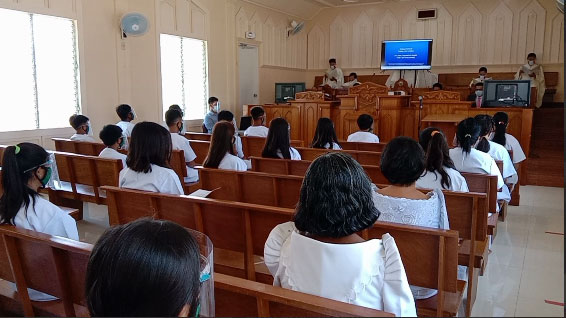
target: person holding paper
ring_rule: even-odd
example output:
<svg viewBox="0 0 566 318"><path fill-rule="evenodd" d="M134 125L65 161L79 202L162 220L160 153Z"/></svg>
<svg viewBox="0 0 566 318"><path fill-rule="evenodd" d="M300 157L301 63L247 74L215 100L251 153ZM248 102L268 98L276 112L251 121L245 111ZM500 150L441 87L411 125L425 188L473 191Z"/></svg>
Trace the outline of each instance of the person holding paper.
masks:
<svg viewBox="0 0 566 318"><path fill-rule="evenodd" d="M328 84L331 88L335 89L340 88L343 86L344 82L344 76L343 71L339 68L337 67L337 63L335 58L331 58L329 61L330 68L326 71L323 82L323 86Z"/></svg>
<svg viewBox="0 0 566 318"><path fill-rule="evenodd" d="M544 73L542 66L536 63L537 57L535 53L529 53L527 57L528 63L520 67L518 71L515 76L515 80L531 80L531 87L537 87L537 100L536 107L539 108L542 106L543 98L545 94L546 89Z"/></svg>
<svg viewBox="0 0 566 318"><path fill-rule="evenodd" d="M438 75L433 73L428 70L394 70L389 77L385 85L392 88L398 80L402 78L407 81L410 87L415 88L429 88L433 86L433 84L438 82Z"/></svg>
<svg viewBox="0 0 566 318"><path fill-rule="evenodd" d="M476 78L472 80L469 86L472 87L473 87L478 83L484 83L484 81L488 80L492 80L492 78L491 77L487 77L487 68L485 67L480 67L479 72L479 77Z"/></svg>

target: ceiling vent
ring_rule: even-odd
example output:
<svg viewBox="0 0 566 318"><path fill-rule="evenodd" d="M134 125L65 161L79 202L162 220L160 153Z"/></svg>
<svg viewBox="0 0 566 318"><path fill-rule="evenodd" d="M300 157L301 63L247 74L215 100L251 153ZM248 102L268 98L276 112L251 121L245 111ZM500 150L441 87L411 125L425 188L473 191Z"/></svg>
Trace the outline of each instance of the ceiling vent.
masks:
<svg viewBox="0 0 566 318"><path fill-rule="evenodd" d="M436 19L437 17L437 10L435 9L425 9L421 10L418 10L417 13L417 19L422 20L432 19Z"/></svg>

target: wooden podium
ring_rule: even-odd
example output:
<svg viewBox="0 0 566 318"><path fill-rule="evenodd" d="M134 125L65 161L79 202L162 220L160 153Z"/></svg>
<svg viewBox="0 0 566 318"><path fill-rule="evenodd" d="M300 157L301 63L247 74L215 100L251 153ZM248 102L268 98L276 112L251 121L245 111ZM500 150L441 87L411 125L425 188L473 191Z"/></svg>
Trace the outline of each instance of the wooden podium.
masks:
<svg viewBox="0 0 566 318"><path fill-rule="evenodd" d="M449 144L453 140L456 133L458 124L462 121L468 117L464 114L432 114L427 116L421 120L422 124L422 129L429 127L435 127L441 130L445 135Z"/></svg>

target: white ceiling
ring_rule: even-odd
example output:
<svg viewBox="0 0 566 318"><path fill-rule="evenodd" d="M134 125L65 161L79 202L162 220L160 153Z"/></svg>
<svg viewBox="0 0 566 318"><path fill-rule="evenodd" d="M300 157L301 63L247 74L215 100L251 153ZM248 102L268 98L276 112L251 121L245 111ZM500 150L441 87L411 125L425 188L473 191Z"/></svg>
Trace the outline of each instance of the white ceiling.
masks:
<svg viewBox="0 0 566 318"><path fill-rule="evenodd" d="M305 20L309 20L321 10L325 8L352 5L388 2L396 0L350 0L346 1L342 0L245 0L245 1L282 12Z"/></svg>

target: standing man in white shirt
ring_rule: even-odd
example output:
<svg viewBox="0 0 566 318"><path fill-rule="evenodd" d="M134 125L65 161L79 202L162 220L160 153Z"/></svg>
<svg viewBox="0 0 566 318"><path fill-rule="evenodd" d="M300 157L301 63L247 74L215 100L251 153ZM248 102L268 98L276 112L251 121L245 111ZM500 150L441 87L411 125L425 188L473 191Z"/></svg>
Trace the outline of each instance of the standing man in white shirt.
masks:
<svg viewBox="0 0 566 318"><path fill-rule="evenodd" d="M354 133L349 136L347 141L350 142L380 143L379 137L372 133L373 129L374 120L369 114L363 114L358 117L357 123L360 131Z"/></svg>
<svg viewBox="0 0 566 318"><path fill-rule="evenodd" d="M344 76L343 71L339 68L337 66L337 62L335 58L331 58L329 61L329 65L330 65L329 69L326 71L323 82L323 85L328 85L332 88L335 89L340 88L343 86L344 82Z"/></svg>
<svg viewBox="0 0 566 318"><path fill-rule="evenodd" d="M131 138L132 132L135 125L131 122L135 120L136 115L134 109L130 105L122 104L116 107L116 112L120 120L116 125L120 127L123 131L123 135L126 137L124 149L128 149L129 142L127 138Z"/></svg>
<svg viewBox="0 0 566 318"><path fill-rule="evenodd" d="M484 81L488 80L492 80L492 78L491 77L487 77L487 71L488 71L486 67L481 67L479 70L479 76L471 81L470 85L468 86L473 87L478 83L484 83Z"/></svg>
<svg viewBox="0 0 566 318"><path fill-rule="evenodd" d="M541 65L537 64L537 57L535 53L529 53L527 59L528 63L520 67L518 71L515 76L516 80L531 80L531 87L537 87L537 100L536 107L539 108L541 107L546 90L545 78L543 69Z"/></svg>
<svg viewBox="0 0 566 318"><path fill-rule="evenodd" d="M220 103L218 98L214 97L210 97L208 101L209 109L209 111L206 115L204 119L203 125L205 129L206 129L208 134L212 134L212 133L214 126L218 121L218 114L220 110ZM204 133L204 128L203 131Z"/></svg>
<svg viewBox="0 0 566 318"><path fill-rule="evenodd" d="M106 147L98 156L102 158L114 159L118 159L122 160L123 168L127 168L126 158L127 160L127 155L124 154L117 151L124 148L126 136L124 138L122 130L118 125L106 125L101 131L99 135L100 139L102 140Z"/></svg>
<svg viewBox="0 0 566 318"><path fill-rule="evenodd" d="M249 137L261 137L266 138L268 134L269 130L265 125L266 115L264 110L261 106L257 106L251 109L251 115L253 120L253 124L244 132L244 136Z"/></svg>
<svg viewBox="0 0 566 318"><path fill-rule="evenodd" d="M196 165L195 160L197 157L190 145L189 140L182 135L183 127L184 126L182 114L177 109L173 108L168 110L165 115L166 123L171 134L172 146L172 150L183 150L187 167L187 178L184 179L185 183L190 183L197 182L199 178L198 171L194 168Z"/></svg>

